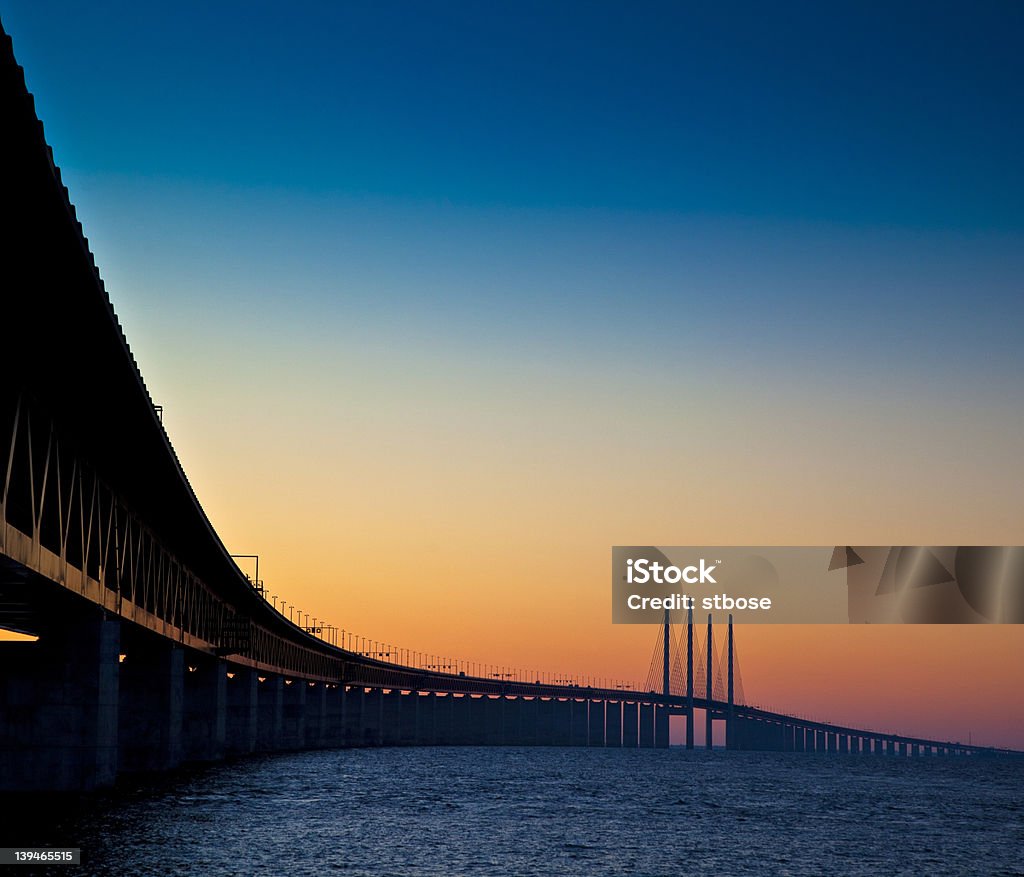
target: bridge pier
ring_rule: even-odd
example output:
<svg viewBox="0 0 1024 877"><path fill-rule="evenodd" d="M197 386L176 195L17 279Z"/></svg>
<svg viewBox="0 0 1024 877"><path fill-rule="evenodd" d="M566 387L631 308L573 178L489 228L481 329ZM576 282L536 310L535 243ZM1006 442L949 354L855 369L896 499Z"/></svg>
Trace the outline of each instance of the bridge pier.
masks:
<svg viewBox="0 0 1024 877"><path fill-rule="evenodd" d="M257 700L258 708L257 751L274 751L280 748L283 735L283 715L284 681L282 677L277 675L259 675L258 680L258 689Z"/></svg>
<svg viewBox="0 0 1024 877"><path fill-rule="evenodd" d="M453 695L436 693L431 696L433 703L431 710L433 721L433 744L446 746L452 745L453 735Z"/></svg>
<svg viewBox="0 0 1024 877"><path fill-rule="evenodd" d="M424 746L434 745L435 741L435 728L434 730L436 697L433 693L413 692L413 696L416 698L414 714L415 718L415 740L417 745Z"/></svg>
<svg viewBox="0 0 1024 877"><path fill-rule="evenodd" d="M551 742L557 746L567 746L572 745L572 701L568 699L555 699L554 704L554 734Z"/></svg>
<svg viewBox="0 0 1024 877"><path fill-rule="evenodd" d="M669 744L669 711L663 704L655 704L655 748L668 748Z"/></svg>
<svg viewBox="0 0 1024 877"><path fill-rule="evenodd" d="M400 690L393 689L381 692L382 703L380 733L380 746L396 746L401 744L401 730L402 694Z"/></svg>
<svg viewBox="0 0 1024 877"><path fill-rule="evenodd" d="M364 745L363 717L364 709L365 692L362 686L352 687L342 685L341 687L344 692L342 733L344 746L357 747Z"/></svg>
<svg viewBox="0 0 1024 877"><path fill-rule="evenodd" d="M327 749L344 746L345 704L346 696L345 685L323 684L324 694L323 721L321 739L321 745Z"/></svg>
<svg viewBox="0 0 1024 877"><path fill-rule="evenodd" d="M247 755L255 751L257 746L258 708L257 676L256 671L245 668L229 670L230 677L226 674L226 716L225 749L228 756Z"/></svg>
<svg viewBox="0 0 1024 877"><path fill-rule="evenodd" d="M622 739L621 743L624 748L637 748L638 744L638 706L636 702L625 702L622 706Z"/></svg>
<svg viewBox="0 0 1024 877"><path fill-rule="evenodd" d="M604 735L605 731L605 702L598 700L591 700L589 703L589 727L588 746L595 747L603 747L605 743Z"/></svg>
<svg viewBox="0 0 1024 877"><path fill-rule="evenodd" d="M641 703L639 709L639 730L640 734L639 745L640 748L653 748L655 744L655 734L654 703Z"/></svg>
<svg viewBox="0 0 1024 877"><path fill-rule="evenodd" d="M523 724L524 720L523 709L525 702L521 697L502 698L502 741L504 745L513 746L519 746L524 745Z"/></svg>
<svg viewBox="0 0 1024 877"><path fill-rule="evenodd" d="M118 722L120 623L104 619L100 611L87 611L75 618L74 623L57 623L42 633L37 643L0 643L0 791L82 791L113 784L118 766Z"/></svg>
<svg viewBox="0 0 1024 877"><path fill-rule="evenodd" d="M610 701L606 703L605 720L605 745L608 747L621 748L623 744L622 737L622 703L618 701ZM668 719L667 710L666 711L666 724Z"/></svg>
<svg viewBox="0 0 1024 877"><path fill-rule="evenodd" d="M451 741L453 745L470 745L472 741L468 728L470 717L470 695L457 696L452 694L452 714Z"/></svg>
<svg viewBox="0 0 1024 877"><path fill-rule="evenodd" d="M185 762L208 762L220 760L224 757L226 745L227 687L226 667L222 661L214 659L188 658L186 664L184 695L183 746Z"/></svg>
<svg viewBox="0 0 1024 877"><path fill-rule="evenodd" d="M282 712L282 730L278 748L292 750L305 748L305 736L306 703L308 684L302 679L285 679L283 687Z"/></svg>
<svg viewBox="0 0 1024 877"><path fill-rule="evenodd" d="M417 715L419 694L415 691L404 692L396 691L392 693L397 695L397 719L395 727L395 736L397 745L408 746L413 746L418 744L417 729L418 724Z"/></svg>
<svg viewBox="0 0 1024 877"><path fill-rule="evenodd" d="M588 701L573 698L570 702L571 720L571 746L588 746Z"/></svg>
<svg viewBox="0 0 1024 877"><path fill-rule="evenodd" d="M379 688L372 688L365 692L360 725L362 732L364 746L384 746L384 691Z"/></svg>
<svg viewBox="0 0 1024 877"><path fill-rule="evenodd" d="M304 743L306 748L317 749L324 747L327 734L326 721L327 699L327 684L320 682L315 682L307 686L304 731Z"/></svg>
<svg viewBox="0 0 1024 877"><path fill-rule="evenodd" d="M541 745L542 721L542 702L540 696L535 696L525 701L523 706L524 732L524 745L536 746Z"/></svg>
<svg viewBox="0 0 1024 877"><path fill-rule="evenodd" d="M744 751L758 748L756 738L759 722L738 717L734 717L732 723L732 732L727 734L727 747L740 751Z"/></svg>
<svg viewBox="0 0 1024 877"><path fill-rule="evenodd" d="M489 746L500 746L503 741L503 724L504 696L494 697L486 696L481 699L483 707L484 729L484 736L483 743Z"/></svg>
<svg viewBox="0 0 1024 877"><path fill-rule="evenodd" d="M552 744L555 722L555 701L550 698L540 697L538 701L536 745L548 746Z"/></svg>
<svg viewBox="0 0 1024 877"><path fill-rule="evenodd" d="M185 661L183 650L175 644L143 634L135 638L126 637L122 645L125 657L120 666L118 707L119 772L165 771L179 766L183 759L183 722Z"/></svg>

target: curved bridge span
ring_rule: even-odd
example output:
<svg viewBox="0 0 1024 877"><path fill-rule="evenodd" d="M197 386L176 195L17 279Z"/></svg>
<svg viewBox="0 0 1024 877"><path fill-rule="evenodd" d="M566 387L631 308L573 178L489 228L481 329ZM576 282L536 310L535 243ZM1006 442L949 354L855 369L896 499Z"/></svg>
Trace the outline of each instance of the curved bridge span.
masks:
<svg viewBox="0 0 1024 877"><path fill-rule="evenodd" d="M770 712L734 702L731 671L725 697L689 685L682 695L666 684L657 692L513 680L397 664L333 645L286 618L239 569L211 525L174 453L103 285L5 33L0 48L0 102L4 224L3 363L0 400L0 626L39 637L33 644L0 642L0 789L85 789L112 783L119 773L155 770L260 751L353 745L468 744L667 747L670 714L686 715L691 746L694 710L726 722L729 747L805 751L992 754L996 750L836 727Z"/></svg>

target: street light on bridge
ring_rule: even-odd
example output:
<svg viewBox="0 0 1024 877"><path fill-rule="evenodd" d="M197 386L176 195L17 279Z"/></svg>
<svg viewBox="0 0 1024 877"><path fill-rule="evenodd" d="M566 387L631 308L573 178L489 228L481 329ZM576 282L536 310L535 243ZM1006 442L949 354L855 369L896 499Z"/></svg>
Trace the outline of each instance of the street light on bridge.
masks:
<svg viewBox="0 0 1024 877"><path fill-rule="evenodd" d="M250 583L254 583L254 587L259 587L259 576L258 572L259 564L259 556L255 554L241 554L237 555L229 555L234 559L253 559L255 563L254 579L249 579L248 574L243 571L239 564L239 569Z"/></svg>

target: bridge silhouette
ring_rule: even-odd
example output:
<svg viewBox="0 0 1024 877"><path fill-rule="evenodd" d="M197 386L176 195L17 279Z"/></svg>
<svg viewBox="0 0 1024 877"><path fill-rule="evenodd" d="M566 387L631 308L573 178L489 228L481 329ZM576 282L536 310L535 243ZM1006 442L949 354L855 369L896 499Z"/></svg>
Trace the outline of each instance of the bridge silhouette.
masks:
<svg viewBox="0 0 1024 877"><path fill-rule="evenodd" d="M0 790L80 790L110 785L120 775L256 753L321 747L411 745L545 745L667 748L670 715L685 716L687 746L694 747L696 712L704 712L706 746L711 747L714 722L724 722L727 749L892 754L1000 754L1005 750L843 727L762 709L744 702L731 620L724 649L717 649L710 619L703 640L691 617L683 630L664 623L646 683L637 686L516 671L414 652L353 636L300 613L299 622L241 570L209 522L176 456L117 319L38 119L9 38L2 30L0 102L4 226L3 373L0 397L0 627L37 636L33 643L0 643Z"/></svg>

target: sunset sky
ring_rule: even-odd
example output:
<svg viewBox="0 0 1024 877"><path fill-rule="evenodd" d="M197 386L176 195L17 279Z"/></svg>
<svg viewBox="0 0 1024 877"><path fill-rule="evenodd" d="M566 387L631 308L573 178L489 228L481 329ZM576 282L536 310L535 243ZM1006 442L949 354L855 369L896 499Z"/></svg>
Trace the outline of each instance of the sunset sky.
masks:
<svg viewBox="0 0 1024 877"><path fill-rule="evenodd" d="M874 4L383 3L47 4L0 0L0 13L129 342L196 493L230 552L257 553L269 591L342 628L412 648L498 664L630 679L644 678L656 629L609 624L608 577L611 545L1020 544L1024 510L1024 294L1024 60L1022 4ZM746 692L751 700L840 722L1024 748L1023 678L1024 627L765 627L738 632Z"/></svg>

